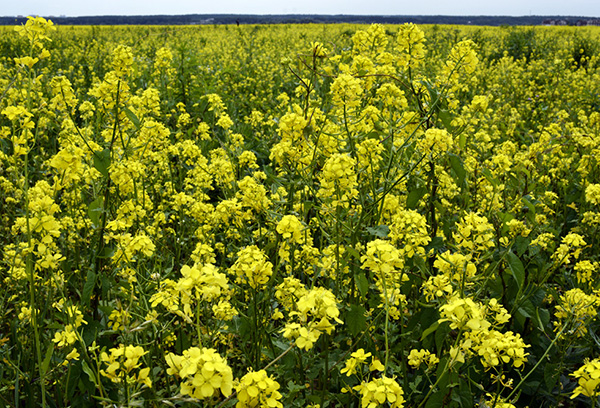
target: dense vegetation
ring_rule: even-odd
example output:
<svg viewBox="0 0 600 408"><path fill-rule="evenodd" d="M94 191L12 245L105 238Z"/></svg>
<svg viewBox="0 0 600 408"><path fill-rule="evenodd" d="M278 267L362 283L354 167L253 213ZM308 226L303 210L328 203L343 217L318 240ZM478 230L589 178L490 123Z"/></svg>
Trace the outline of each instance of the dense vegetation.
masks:
<svg viewBox="0 0 600 408"><path fill-rule="evenodd" d="M597 316L600 299L598 272L600 209L600 79L596 28L498 28L398 25L316 25L153 27L57 27L42 18L30 18L24 26L0 28L0 243L0 400L7 406L85 407L89 406L344 407L517 407L596 406L600 390L600 345Z"/></svg>

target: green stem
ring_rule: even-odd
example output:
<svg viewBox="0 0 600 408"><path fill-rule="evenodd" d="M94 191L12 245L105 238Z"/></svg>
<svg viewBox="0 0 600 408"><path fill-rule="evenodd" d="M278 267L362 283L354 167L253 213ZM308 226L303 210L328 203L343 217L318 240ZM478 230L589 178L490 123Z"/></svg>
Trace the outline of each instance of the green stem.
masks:
<svg viewBox="0 0 600 408"><path fill-rule="evenodd" d="M107 209L109 205L110 197L111 182L110 171L107 176L102 215L101 227L100 227L98 235L97 249L93 256L93 261L95 274L94 279L96 279L102 268L102 257L100 256L104 248L104 233L107 222ZM118 127L118 119L120 96L120 80L117 84L117 89L115 107L115 122L113 128L113 132L109 148L111 156L111 162L112 160L112 153ZM94 290L96 294L92 306L94 320L98 320L99 295L96 284Z"/></svg>
<svg viewBox="0 0 600 408"><path fill-rule="evenodd" d="M418 408L421 408L426 402L429 397L433 392L441 380L449 369L450 365L451 359L449 356L445 364L444 368L441 374L437 376L436 382L431 386L428 392L425 397L418 406ZM454 348L457 345L461 337L462 331L463 330L460 330L454 343Z"/></svg>
<svg viewBox="0 0 600 408"><path fill-rule="evenodd" d="M534 366L521 380L509 395L506 399L509 401L511 398L517 391L525 381L538 367L545 359L554 345L561 337L563 333L569 325L566 321L565 323L559 332L555 337L546 350L542 356Z"/></svg>
<svg viewBox="0 0 600 408"><path fill-rule="evenodd" d="M31 311L31 323L34 333L35 349L40 379L40 388L41 392L42 406L46 407L45 373L43 369L41 349L41 344L38 325L38 316L36 304L35 285L35 269L32 257L33 247L33 241L30 220L31 216L29 206L29 199L28 195L30 179L28 163L29 159L29 150L27 147L24 159L24 173L25 178L24 187L25 206L26 216L27 242L26 267L27 275L29 282L30 305ZM32 85L31 69L27 71L29 76L28 87L28 112L31 112L31 83ZM25 132L23 129L21 132Z"/></svg>
<svg viewBox="0 0 600 408"><path fill-rule="evenodd" d="M383 289L385 304L385 317L384 330L385 346L384 373L387 372L389 357L389 340L388 336L389 326L389 301L387 293L387 285L385 277L385 273L381 272L381 278L383 282Z"/></svg>
<svg viewBox="0 0 600 408"><path fill-rule="evenodd" d="M328 371L329 359L329 335L325 333L324 345L325 361L325 365L322 374L321 387L322 385L321 394L321 402L320 406L323 407L325 406L325 401L326 391L328 387L329 369Z"/></svg>
<svg viewBox="0 0 600 408"><path fill-rule="evenodd" d="M253 329L254 335L254 341L253 343L255 348L254 352L253 365L254 367L258 367L260 362L260 349L261 349L259 328L257 304L257 290L253 288L253 304L254 308L253 313L253 321L254 325Z"/></svg>

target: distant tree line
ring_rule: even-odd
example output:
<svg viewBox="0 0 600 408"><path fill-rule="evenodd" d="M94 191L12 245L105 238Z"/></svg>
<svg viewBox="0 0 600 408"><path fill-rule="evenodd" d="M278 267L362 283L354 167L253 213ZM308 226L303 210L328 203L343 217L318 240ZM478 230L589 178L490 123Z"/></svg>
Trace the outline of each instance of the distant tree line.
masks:
<svg viewBox="0 0 600 408"><path fill-rule="evenodd" d="M58 25L180 25L203 24L268 24L345 23L368 24L376 23L387 24L400 24L410 22L418 24L486 25L491 26L541 25L553 21L560 21L560 25L582 25L581 21L594 20L587 17L540 16L522 16L518 17L506 16L446 16L442 15L432 16L389 16L375 15L371 16L353 15L307 15L303 14L269 15L215 14L189 14L187 15L160 15L138 16L111 15L103 16L65 17L46 16ZM26 16L11 17L0 17L0 25L15 25L25 22Z"/></svg>

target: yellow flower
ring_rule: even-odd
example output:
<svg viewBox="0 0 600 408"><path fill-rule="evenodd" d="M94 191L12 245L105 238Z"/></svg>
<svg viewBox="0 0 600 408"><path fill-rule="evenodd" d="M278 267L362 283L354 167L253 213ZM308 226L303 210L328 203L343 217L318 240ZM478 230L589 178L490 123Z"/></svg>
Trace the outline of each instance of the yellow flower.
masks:
<svg viewBox="0 0 600 408"><path fill-rule="evenodd" d="M461 298L457 296L451 299L447 304L440 307L440 313L441 317L440 322L449 321L451 329L468 330L485 330L492 325L485 318L485 308L479 303L477 303L470 298Z"/></svg>
<svg viewBox="0 0 600 408"><path fill-rule="evenodd" d="M598 387L600 384L600 359L595 359L591 361L586 360L583 366L570 375L578 379L578 385L575 389L571 397L572 400L581 394L593 399L596 399L600 394Z"/></svg>
<svg viewBox="0 0 600 408"><path fill-rule="evenodd" d="M69 360L79 360L80 355L75 347L74 349L73 347L72 351L67 354L66 359Z"/></svg>
<svg viewBox="0 0 600 408"><path fill-rule="evenodd" d="M352 388L361 393L361 408L374 408L388 402L391 408L400 408L404 406L403 390L394 378L389 378L384 375L380 378L374 379L369 382L364 382Z"/></svg>
<svg viewBox="0 0 600 408"><path fill-rule="evenodd" d="M235 408L250 408L259 407L282 408L284 407L279 401L282 397L278 390L280 387L279 383L269 376L265 370L255 371L251 371L244 375L235 386L238 400Z"/></svg>
<svg viewBox="0 0 600 408"><path fill-rule="evenodd" d="M58 347L62 347L74 344L77 339L77 334L74 329L72 325L68 324L70 325L66 325L64 330L56 332L54 337L53 342L57 344Z"/></svg>
<svg viewBox="0 0 600 408"><path fill-rule="evenodd" d="M276 229L278 233L282 235L283 239L288 240L295 243L300 244L304 243L304 239L303 234L304 228L302 224L295 215L285 215L280 221L277 225Z"/></svg>
<svg viewBox="0 0 600 408"><path fill-rule="evenodd" d="M29 56L24 56L26 57L16 58L15 56L14 60L17 65L21 65L26 66L30 68L31 68L40 60L37 58L33 58Z"/></svg>
<svg viewBox="0 0 600 408"><path fill-rule="evenodd" d="M184 351L181 356L170 353L166 356L166 361L169 367L167 371L168 374L180 377L183 381L181 384L181 393L197 399L206 399L211 398L216 395L220 391L222 395L227 396L231 394L233 386L233 377L231 368L228 366L226 360L219 355L214 349L193 347Z"/></svg>
<svg viewBox="0 0 600 408"><path fill-rule="evenodd" d="M133 54L131 48L127 46L120 45L112 51L112 67L115 73L121 78L126 76L132 71L133 59Z"/></svg>
<svg viewBox="0 0 600 408"><path fill-rule="evenodd" d="M140 346L137 346L120 344L118 348L111 348L108 353L103 351L100 355L100 359L107 367L100 370L100 374L108 378L115 383L119 383L124 380L129 384L136 383L150 387L152 385L150 379L148 378L149 368L144 368L135 373L134 370L138 369L141 365L140 358L148 353Z"/></svg>
<svg viewBox="0 0 600 408"><path fill-rule="evenodd" d="M399 65L404 68L409 67L415 67L423 62L426 53L425 44L426 40L423 32L419 27L412 23L407 23L400 26L397 37L397 43L399 47Z"/></svg>
<svg viewBox="0 0 600 408"><path fill-rule="evenodd" d="M344 106L347 108L355 108L359 106L361 101L361 96L363 92L363 89L361 85L361 80L354 77L348 74L340 74L333 82L331 86L330 91L333 96L333 103L338 106Z"/></svg>
<svg viewBox="0 0 600 408"><path fill-rule="evenodd" d="M557 331L563 328L564 324L572 320L570 328L570 335L574 335L577 337L583 337L588 331L587 327L590 321L596 318L597 314L597 307L600 306L600 298L595 295L588 295L580 289L574 288L561 295L556 310L555 315L558 321L554 323Z"/></svg>
<svg viewBox="0 0 600 408"><path fill-rule="evenodd" d="M600 184L591 184L586 187L585 193L585 197L586 201L587 201L595 205L596 205L600 204Z"/></svg>
<svg viewBox="0 0 600 408"><path fill-rule="evenodd" d="M9 106L4 109L0 112L4 115L7 116L10 121L12 121L18 118L28 118L34 115L27 111L25 107L21 106Z"/></svg>
<svg viewBox="0 0 600 408"><path fill-rule="evenodd" d="M351 358L347 359L344 366L339 372L348 376L350 376L357 373L357 368L361 366L367 359L367 358L371 356L371 352L365 353L363 348L361 348L351 354Z"/></svg>
<svg viewBox="0 0 600 408"><path fill-rule="evenodd" d="M422 363L426 363L430 367L435 366L439 361L436 355L428 351L423 349L419 350L415 349L412 349L409 354L408 359L408 364L414 367L414 368L418 368Z"/></svg>
<svg viewBox="0 0 600 408"><path fill-rule="evenodd" d="M254 245L241 249L237 254L238 258L234 264L229 270L238 277L236 282L246 282L253 288L258 288L267 284L272 274L273 264L267 260L267 258L263 251Z"/></svg>

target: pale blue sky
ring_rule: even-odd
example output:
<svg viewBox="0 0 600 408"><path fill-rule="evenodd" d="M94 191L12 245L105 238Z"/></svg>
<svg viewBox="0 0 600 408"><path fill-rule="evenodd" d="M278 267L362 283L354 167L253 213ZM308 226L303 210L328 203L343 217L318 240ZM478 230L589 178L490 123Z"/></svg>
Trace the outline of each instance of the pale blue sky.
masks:
<svg viewBox="0 0 600 408"><path fill-rule="evenodd" d="M169 1L159 0L0 0L0 15L5 16L28 15L57 16L124 15L181 14L211 14L215 13L238 14L348 14L371 15L510 15L514 16L535 15L563 15L600 17L600 0L492 0L359 0L303 0L299 1L271 0L173 0Z"/></svg>

